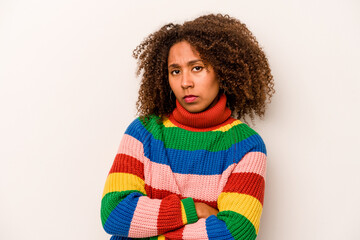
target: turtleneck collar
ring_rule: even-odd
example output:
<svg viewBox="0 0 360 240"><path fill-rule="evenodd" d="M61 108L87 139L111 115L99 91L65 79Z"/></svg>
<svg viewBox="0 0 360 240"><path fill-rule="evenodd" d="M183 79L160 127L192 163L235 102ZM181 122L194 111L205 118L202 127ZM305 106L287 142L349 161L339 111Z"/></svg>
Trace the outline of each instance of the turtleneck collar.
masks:
<svg viewBox="0 0 360 240"><path fill-rule="evenodd" d="M208 128L216 126L226 121L231 115L231 110L228 108L226 106L227 99L225 94L222 94L218 102L212 107L203 112L195 113L188 112L185 108L182 107L180 103L176 99L176 107L170 115L174 120L183 125L194 128Z"/></svg>

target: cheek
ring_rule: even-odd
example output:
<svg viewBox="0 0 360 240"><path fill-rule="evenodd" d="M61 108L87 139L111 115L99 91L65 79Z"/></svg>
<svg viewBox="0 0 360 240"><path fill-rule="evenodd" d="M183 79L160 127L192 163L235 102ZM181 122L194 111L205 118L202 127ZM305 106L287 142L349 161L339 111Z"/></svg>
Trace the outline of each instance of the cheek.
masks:
<svg viewBox="0 0 360 240"><path fill-rule="evenodd" d="M179 85L178 87L175 82L169 81L169 85L172 91L176 98L178 98Z"/></svg>
<svg viewBox="0 0 360 240"><path fill-rule="evenodd" d="M169 80L169 85L172 91L174 91L174 85L173 81Z"/></svg>
<svg viewBox="0 0 360 240"><path fill-rule="evenodd" d="M217 92L219 91L220 84L219 83L215 78L213 81L212 80L209 86L212 90L212 91Z"/></svg>

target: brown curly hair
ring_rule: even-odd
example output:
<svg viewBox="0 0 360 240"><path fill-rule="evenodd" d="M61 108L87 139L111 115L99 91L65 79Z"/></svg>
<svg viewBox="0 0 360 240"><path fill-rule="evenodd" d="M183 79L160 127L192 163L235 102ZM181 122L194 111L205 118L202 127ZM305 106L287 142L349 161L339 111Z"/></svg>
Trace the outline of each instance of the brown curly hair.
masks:
<svg viewBox="0 0 360 240"><path fill-rule="evenodd" d="M253 122L255 114L262 118L265 112L266 99L270 100L275 91L273 79L267 58L252 33L247 29L246 25L228 15L216 14L211 14L199 17L191 21L186 21L182 25L170 23L162 27L157 31L149 35L133 52L133 57L138 60L137 76L142 75L138 99L136 103L138 114L146 117L152 114L161 115L167 115L172 112L176 105L175 97L171 90L168 80L168 67L167 63L169 50L174 44L186 40L196 49L203 60L212 66L219 81L220 91L227 95L227 105L231 110L233 116L240 119L248 115Z"/></svg>

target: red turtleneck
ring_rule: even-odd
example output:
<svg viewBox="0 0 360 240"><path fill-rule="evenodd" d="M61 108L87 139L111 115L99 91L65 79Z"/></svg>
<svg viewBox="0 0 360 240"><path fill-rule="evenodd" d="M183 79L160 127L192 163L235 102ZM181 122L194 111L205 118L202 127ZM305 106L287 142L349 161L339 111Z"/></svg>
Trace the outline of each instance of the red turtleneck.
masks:
<svg viewBox="0 0 360 240"><path fill-rule="evenodd" d="M179 127L184 128L188 130L195 131L207 131L215 129L230 123L236 119L231 118L231 111L226 105L227 99L225 94L222 94L218 102L212 107L202 112L197 113L193 113L189 112L184 108L180 104L176 99L176 107L170 115L169 118L172 123Z"/></svg>

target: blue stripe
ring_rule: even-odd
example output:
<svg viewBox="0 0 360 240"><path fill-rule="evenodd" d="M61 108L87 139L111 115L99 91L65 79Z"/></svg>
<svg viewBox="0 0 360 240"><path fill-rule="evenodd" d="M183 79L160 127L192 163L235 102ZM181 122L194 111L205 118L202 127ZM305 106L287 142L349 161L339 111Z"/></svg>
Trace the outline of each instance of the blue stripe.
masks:
<svg viewBox="0 0 360 240"><path fill-rule="evenodd" d="M230 239L234 240L233 236L232 235L229 230L228 230L224 221L218 219L215 215L210 215L206 220L206 229L208 236L209 240L213 239L217 240L218 239Z"/></svg>
<svg viewBox="0 0 360 240"><path fill-rule="evenodd" d="M104 226L105 231L110 234L114 234L122 236L128 236L128 232L129 232L131 222L140 196L144 196L140 193L136 192L130 194L118 204L110 214Z"/></svg>
<svg viewBox="0 0 360 240"><path fill-rule="evenodd" d="M113 236L109 239L112 240L128 240L133 238L131 238L119 236L114 235L116 236Z"/></svg>
<svg viewBox="0 0 360 240"><path fill-rule="evenodd" d="M153 162L161 164L169 165L174 173L207 175L212 175L221 174L231 165L240 161L247 152L260 152L267 154L264 142L258 134L253 135L237 143L232 145L229 149L221 151L215 152L204 150L199 150L191 151L175 149L166 149L163 142L154 138L152 134L148 132L138 119L137 119L131 123L125 133L135 138L144 144L144 155Z"/></svg>
<svg viewBox="0 0 360 240"><path fill-rule="evenodd" d="M152 151L152 156L150 160L158 163L170 165L173 172L177 173L188 174L211 175L221 174L231 165L240 161L247 152L252 151L259 151L263 148L257 148L249 149L249 142L252 142L256 136L255 134L247 139L233 145L230 149L222 151L214 152L203 150L187 151L185 150L169 149L164 150L157 146L163 143L159 142L156 145L158 151Z"/></svg>
<svg viewBox="0 0 360 240"><path fill-rule="evenodd" d="M125 132L125 134L127 134L133 137L141 142L145 141L144 140L144 135L149 134L142 124L141 123L139 119L137 118L129 125Z"/></svg>

